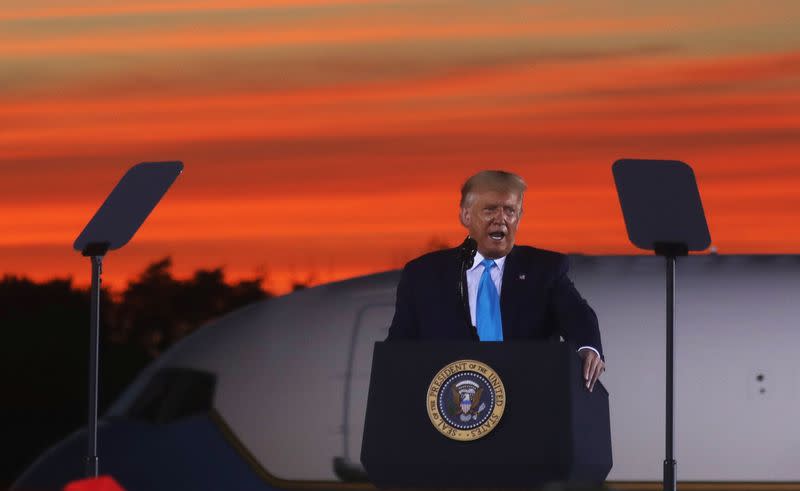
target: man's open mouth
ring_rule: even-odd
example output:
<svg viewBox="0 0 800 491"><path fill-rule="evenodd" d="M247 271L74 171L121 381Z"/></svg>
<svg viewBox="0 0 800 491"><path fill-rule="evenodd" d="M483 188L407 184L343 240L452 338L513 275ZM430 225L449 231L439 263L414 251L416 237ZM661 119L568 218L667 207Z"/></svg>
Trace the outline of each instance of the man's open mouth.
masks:
<svg viewBox="0 0 800 491"><path fill-rule="evenodd" d="M499 232L491 232L490 231L489 236L492 240L499 241L504 239L506 234L501 231L497 231Z"/></svg>

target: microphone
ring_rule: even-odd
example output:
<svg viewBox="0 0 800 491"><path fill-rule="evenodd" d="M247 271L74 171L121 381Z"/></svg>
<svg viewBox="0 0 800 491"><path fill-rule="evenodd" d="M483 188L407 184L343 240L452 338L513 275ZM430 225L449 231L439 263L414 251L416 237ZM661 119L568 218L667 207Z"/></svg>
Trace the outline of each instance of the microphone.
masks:
<svg viewBox="0 0 800 491"><path fill-rule="evenodd" d="M471 237L467 236L459 247L460 255L463 265L465 271L472 267L477 250L477 242Z"/></svg>
<svg viewBox="0 0 800 491"><path fill-rule="evenodd" d="M462 305L462 309L464 316L465 322L470 331L473 340L479 341L476 327L472 323L470 312L466 279L466 271L473 265L477 249L477 242L468 235L459 247L460 271L458 285L458 295Z"/></svg>

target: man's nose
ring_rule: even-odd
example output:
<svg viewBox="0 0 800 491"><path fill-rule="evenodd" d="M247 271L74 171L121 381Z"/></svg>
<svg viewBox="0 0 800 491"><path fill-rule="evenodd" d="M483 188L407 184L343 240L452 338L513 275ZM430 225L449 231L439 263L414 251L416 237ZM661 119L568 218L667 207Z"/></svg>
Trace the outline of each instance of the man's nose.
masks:
<svg viewBox="0 0 800 491"><path fill-rule="evenodd" d="M505 224L506 220L506 216L502 210L495 210L492 214L491 219L491 223L496 224Z"/></svg>

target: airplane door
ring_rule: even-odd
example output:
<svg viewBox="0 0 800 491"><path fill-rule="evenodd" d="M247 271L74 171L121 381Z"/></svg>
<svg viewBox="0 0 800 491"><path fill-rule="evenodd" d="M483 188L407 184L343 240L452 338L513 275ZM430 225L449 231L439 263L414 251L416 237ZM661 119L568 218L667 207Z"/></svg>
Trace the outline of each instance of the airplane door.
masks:
<svg viewBox="0 0 800 491"><path fill-rule="evenodd" d="M344 480L353 481L362 480L364 471L360 463L360 456L373 351L374 343L385 339L395 310L394 303L366 305L358 314L352 337L344 397L345 404L343 426L343 458L335 459L334 465L337 475Z"/></svg>

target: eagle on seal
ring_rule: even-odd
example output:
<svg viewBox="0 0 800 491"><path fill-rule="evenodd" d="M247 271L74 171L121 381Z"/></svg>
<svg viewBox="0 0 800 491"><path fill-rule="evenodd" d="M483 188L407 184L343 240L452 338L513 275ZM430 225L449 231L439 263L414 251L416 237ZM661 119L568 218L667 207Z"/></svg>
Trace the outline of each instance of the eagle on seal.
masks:
<svg viewBox="0 0 800 491"><path fill-rule="evenodd" d="M470 401L469 397L471 392L464 392L463 397L461 393L457 390L455 386L451 386L451 391L455 408L453 415L456 416L461 412L465 415L472 414L477 414L478 410L477 409L481 400L483 388L479 387Z"/></svg>

